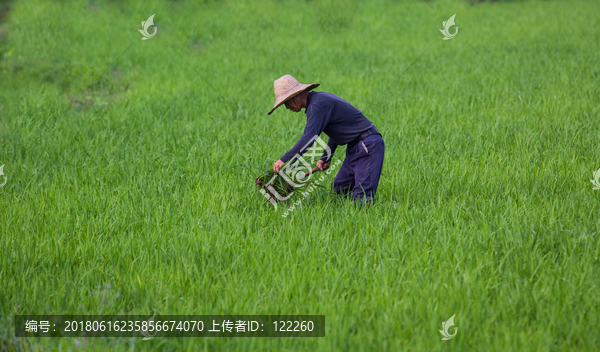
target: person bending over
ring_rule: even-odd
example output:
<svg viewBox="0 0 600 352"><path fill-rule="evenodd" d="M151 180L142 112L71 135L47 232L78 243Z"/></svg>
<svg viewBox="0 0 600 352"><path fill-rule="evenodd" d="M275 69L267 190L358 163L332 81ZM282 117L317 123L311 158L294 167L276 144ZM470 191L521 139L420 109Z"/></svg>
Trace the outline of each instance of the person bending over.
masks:
<svg viewBox="0 0 600 352"><path fill-rule="evenodd" d="M336 194L346 195L351 191L354 198L363 203L374 203L384 159L385 146L383 138L372 122L359 110L344 100L331 93L310 91L319 86L319 83L309 84L302 84L290 75L286 75L274 81L276 103L268 113L269 115L283 103L290 111L299 112L304 108L307 117L305 129L299 141L273 165L273 170L278 173L283 165L297 154L301 155L309 149L314 141L314 136L319 136L323 131L329 138L327 145L330 152L326 150L318 161L316 166L321 170L326 170L330 165L331 159L338 145L347 145L346 157L334 180L333 189Z"/></svg>

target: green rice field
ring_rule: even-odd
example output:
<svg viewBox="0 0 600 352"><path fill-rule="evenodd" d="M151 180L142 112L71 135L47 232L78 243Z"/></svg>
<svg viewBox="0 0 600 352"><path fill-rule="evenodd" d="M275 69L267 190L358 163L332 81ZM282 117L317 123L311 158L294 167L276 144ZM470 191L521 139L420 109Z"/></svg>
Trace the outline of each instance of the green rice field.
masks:
<svg viewBox="0 0 600 352"><path fill-rule="evenodd" d="M204 1L80 0L0 0L0 165L4 165L0 193L0 351L600 351L600 192L590 180L600 167L600 2L593 0L553 1L374 0ZM350 200L331 197L327 187L318 188L284 217L286 206L272 207L254 185L255 172L266 170L297 142L304 128L306 115L281 108L267 116L274 102L273 81L288 73L303 83L321 83L317 90L336 94L360 109L377 127L385 139L386 154L375 206L358 207ZM14 318L24 314L216 315L221 314L261 315L298 314L325 315L325 337L159 337L16 337ZM157 35L142 41L141 23L154 14ZM454 14L458 35L443 41L442 23ZM439 329L453 315L455 336L445 341ZM344 159L345 147L339 147L332 161ZM338 169L324 177L329 185Z"/></svg>

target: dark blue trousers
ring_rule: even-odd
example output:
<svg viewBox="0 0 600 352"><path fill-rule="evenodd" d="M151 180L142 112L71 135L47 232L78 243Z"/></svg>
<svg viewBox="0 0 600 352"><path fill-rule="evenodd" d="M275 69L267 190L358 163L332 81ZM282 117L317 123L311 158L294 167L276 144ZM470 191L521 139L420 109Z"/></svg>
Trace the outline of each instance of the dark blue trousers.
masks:
<svg viewBox="0 0 600 352"><path fill-rule="evenodd" d="M354 198L364 198L365 201L374 201L383 165L385 148L383 138L377 134L372 134L352 146L348 146L346 150L346 157L334 180L333 187L335 193L347 195L352 190Z"/></svg>

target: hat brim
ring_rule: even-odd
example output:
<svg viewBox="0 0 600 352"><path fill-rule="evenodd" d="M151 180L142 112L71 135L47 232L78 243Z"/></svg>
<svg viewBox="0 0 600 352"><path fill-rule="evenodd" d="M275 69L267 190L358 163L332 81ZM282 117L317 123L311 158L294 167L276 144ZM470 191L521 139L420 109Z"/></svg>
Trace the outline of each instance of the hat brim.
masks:
<svg viewBox="0 0 600 352"><path fill-rule="evenodd" d="M291 92L284 98L280 101L277 101L273 107L268 113L268 115L271 115L273 111L286 102L299 94L305 91L309 91L313 89L314 89L320 85L319 83L314 83L312 84L308 84L299 86L297 90Z"/></svg>

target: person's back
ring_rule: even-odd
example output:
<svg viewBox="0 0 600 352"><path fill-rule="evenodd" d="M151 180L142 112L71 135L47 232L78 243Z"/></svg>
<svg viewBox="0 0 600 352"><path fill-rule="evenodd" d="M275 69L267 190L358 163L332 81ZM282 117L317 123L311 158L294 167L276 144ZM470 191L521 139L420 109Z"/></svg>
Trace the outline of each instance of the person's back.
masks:
<svg viewBox="0 0 600 352"><path fill-rule="evenodd" d="M310 92L307 99L307 105L306 109L307 117L307 122L312 117L320 117L325 119L326 123L323 130L337 145L344 145L354 140L363 132L375 126L359 109L337 96L327 92Z"/></svg>

